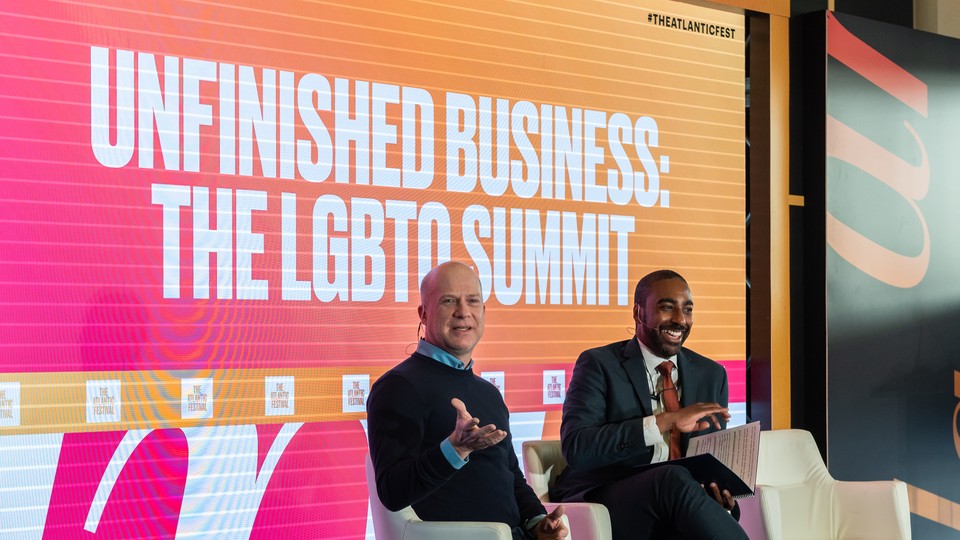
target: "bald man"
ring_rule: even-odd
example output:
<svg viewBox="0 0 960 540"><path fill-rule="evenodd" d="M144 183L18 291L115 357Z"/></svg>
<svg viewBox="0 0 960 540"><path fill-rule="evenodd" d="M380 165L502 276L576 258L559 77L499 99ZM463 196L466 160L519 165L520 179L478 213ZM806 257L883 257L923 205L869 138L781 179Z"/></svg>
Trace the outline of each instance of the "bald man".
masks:
<svg viewBox="0 0 960 540"><path fill-rule="evenodd" d="M512 528L514 538L559 539L567 537L562 505L549 515L522 475L512 444L508 421L508 410L497 388L473 373L472 352L483 336L485 311L479 279L470 267L458 262L447 262L431 270L421 283L418 311L424 334L415 353L379 378L370 391L367 408L370 451L376 474L378 497L388 509L395 511L411 505L421 519L428 521L484 521L505 523Z"/></svg>

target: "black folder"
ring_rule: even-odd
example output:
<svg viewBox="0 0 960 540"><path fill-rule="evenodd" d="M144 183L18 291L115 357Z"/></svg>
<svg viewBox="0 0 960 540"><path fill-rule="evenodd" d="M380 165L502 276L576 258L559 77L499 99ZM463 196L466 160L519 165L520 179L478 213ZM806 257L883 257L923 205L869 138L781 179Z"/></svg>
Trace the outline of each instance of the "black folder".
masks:
<svg viewBox="0 0 960 540"><path fill-rule="evenodd" d="M755 492L735 473L711 454L707 453L663 462L654 463L638 467L640 469L650 469L665 465L673 465L682 466L689 470L694 479L706 487L711 483L716 483L721 490L728 490L735 499L752 496Z"/></svg>

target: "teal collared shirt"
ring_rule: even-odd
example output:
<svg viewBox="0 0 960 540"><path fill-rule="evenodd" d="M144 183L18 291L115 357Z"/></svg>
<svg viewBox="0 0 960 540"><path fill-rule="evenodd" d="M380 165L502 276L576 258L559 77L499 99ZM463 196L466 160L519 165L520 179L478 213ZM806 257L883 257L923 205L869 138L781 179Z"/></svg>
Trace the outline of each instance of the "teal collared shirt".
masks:
<svg viewBox="0 0 960 540"><path fill-rule="evenodd" d="M458 370L467 370L472 368L473 360L466 364L448 352L422 339L418 342L417 353L431 358L445 365ZM441 450L443 454L452 467L459 470L469 461L469 457L465 460L461 458L452 445L448 437L440 443Z"/></svg>
<svg viewBox="0 0 960 540"><path fill-rule="evenodd" d="M429 357L447 366L460 370L464 370L471 369L473 365L473 361L471 358L469 364L465 364L456 357L443 349L421 339L418 344L416 352Z"/></svg>

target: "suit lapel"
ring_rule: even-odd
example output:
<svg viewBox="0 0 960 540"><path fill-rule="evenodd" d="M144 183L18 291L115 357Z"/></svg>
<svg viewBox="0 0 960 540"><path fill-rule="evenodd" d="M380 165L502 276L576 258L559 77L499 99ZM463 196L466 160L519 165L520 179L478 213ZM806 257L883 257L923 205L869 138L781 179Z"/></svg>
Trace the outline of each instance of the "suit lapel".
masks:
<svg viewBox="0 0 960 540"><path fill-rule="evenodd" d="M690 361L682 348L677 356L678 375L681 391L680 406L685 407L697 403L698 389L698 379ZM682 455L686 455L689 442L692 434L688 433L681 433L681 447Z"/></svg>
<svg viewBox="0 0 960 540"><path fill-rule="evenodd" d="M652 399L649 388L648 377L641 350L635 338L629 340L624 348L623 357L621 363L634 389L635 394L645 415L652 415L651 402Z"/></svg>
<svg viewBox="0 0 960 540"><path fill-rule="evenodd" d="M677 362L679 371L678 375L681 388L681 407L685 407L697 402L698 390L698 379L694 370L691 366L691 362L682 349L677 355Z"/></svg>

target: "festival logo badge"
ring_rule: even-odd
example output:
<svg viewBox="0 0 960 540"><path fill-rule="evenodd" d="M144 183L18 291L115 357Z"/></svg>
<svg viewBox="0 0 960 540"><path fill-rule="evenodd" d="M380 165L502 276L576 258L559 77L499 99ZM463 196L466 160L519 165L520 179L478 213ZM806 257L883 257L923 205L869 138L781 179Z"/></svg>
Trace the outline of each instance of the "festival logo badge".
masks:
<svg viewBox="0 0 960 540"><path fill-rule="evenodd" d="M86 380L86 423L103 423L122 422L121 384L121 380Z"/></svg>
<svg viewBox="0 0 960 540"><path fill-rule="evenodd" d="M20 396L20 382L0 382L0 427L15 427L20 425L20 411L21 407Z"/></svg>
<svg viewBox="0 0 960 540"><path fill-rule="evenodd" d="M505 373L502 371L486 371L481 373L481 377L494 385L503 397L505 398Z"/></svg>
<svg viewBox="0 0 960 540"><path fill-rule="evenodd" d="M554 404L562 404L565 397L565 370L545 370L543 373L543 405Z"/></svg>
<svg viewBox="0 0 960 540"><path fill-rule="evenodd" d="M294 377L290 376L265 377L265 416L276 416L291 415L295 414L295 394Z"/></svg>
<svg viewBox="0 0 960 540"><path fill-rule="evenodd" d="M366 412L366 398L369 392L370 386L370 378L369 374L355 374L351 375L343 375L342 380L342 412L347 413Z"/></svg>
<svg viewBox="0 0 960 540"><path fill-rule="evenodd" d="M213 380L210 378L190 378L181 380L181 419L208 419L213 417Z"/></svg>

